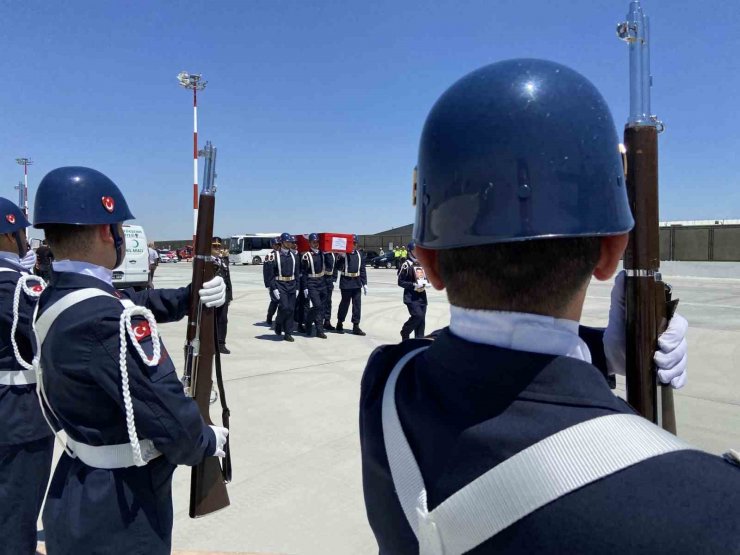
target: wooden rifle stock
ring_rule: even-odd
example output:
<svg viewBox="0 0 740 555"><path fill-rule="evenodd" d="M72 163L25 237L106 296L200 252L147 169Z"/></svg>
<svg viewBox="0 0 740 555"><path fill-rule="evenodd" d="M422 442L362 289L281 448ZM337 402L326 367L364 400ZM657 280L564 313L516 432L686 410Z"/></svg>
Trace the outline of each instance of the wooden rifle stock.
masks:
<svg viewBox="0 0 740 555"><path fill-rule="evenodd" d="M212 186L213 177L212 160L206 159L206 180L204 184L204 192L200 193L198 216L194 249L191 302L188 317L185 352L186 358L185 376L186 386L197 405L205 423L211 426L210 407L210 400L213 383L213 362L216 349L215 338L215 320L214 309L206 307L200 303L198 293L203 284L214 277L214 265L212 261L211 254L215 206L215 195L211 192L205 192L210 168ZM192 519L203 516L227 507L230 503L225 483L230 479L222 468L220 458L213 456L206 456L202 462L192 468L189 515Z"/></svg>
<svg viewBox="0 0 740 555"><path fill-rule="evenodd" d="M676 428L672 389L668 386L659 386L653 357L657 347L658 336L665 330L678 302L671 299L670 287L663 282L660 274L658 196L658 129L653 126L628 126L625 130L625 144L627 152L627 191L635 222L624 259L624 267L626 271L625 288L627 339L627 361L626 376L628 401L640 414L675 434Z"/></svg>

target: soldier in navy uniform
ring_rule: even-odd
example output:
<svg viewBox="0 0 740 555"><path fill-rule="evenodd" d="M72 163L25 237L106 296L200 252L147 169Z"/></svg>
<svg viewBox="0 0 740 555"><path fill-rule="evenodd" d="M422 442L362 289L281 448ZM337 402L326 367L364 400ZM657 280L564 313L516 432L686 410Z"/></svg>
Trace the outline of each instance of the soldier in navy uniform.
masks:
<svg viewBox="0 0 740 555"><path fill-rule="evenodd" d="M430 286L423 269L413 254L415 246L413 241L407 246L408 257L404 262L398 272L398 285L404 289L403 301L409 311L410 317L403 325L400 333L403 341L409 338L413 331L415 338L423 338L425 334L425 320L428 301L427 300L426 288Z"/></svg>
<svg viewBox="0 0 740 555"><path fill-rule="evenodd" d="M299 283L299 259L295 250L296 238L288 233L284 233L280 236L281 248L275 259L273 267L273 274L270 286L270 290L273 297L279 304L274 329L277 335L284 334L283 339L289 342L293 342L294 318L297 291Z"/></svg>
<svg viewBox="0 0 740 555"><path fill-rule="evenodd" d="M326 292L324 306L324 322L323 326L324 330L335 331L336 328L331 324L332 298L335 283L338 277L337 268L337 255L332 251L323 253L324 261L324 276Z"/></svg>
<svg viewBox="0 0 740 555"><path fill-rule="evenodd" d="M131 290L117 291L112 284L112 269L118 266L125 255L122 222L133 217L121 192L109 178L92 168L64 167L50 171L39 184L35 200L34 227L42 228L55 255L52 281L40 297L35 325L40 351L38 387L45 415L56 429L66 432L67 444L52 479L42 516L48 553L55 555L80 555L98 553L170 554L173 519L171 480L177 464L196 465L208 456L223 456L228 429L205 424L193 399L186 396L171 357L161 342L155 323L177 321L186 315L191 295L197 294L205 306L222 306L227 292L222 277L215 277L195 293L190 288L147 290L136 293Z"/></svg>
<svg viewBox="0 0 740 555"><path fill-rule="evenodd" d="M310 250L301 256L301 283L300 287L310 304L306 317L306 333L310 335L312 325L316 326L316 337L327 339L323 327L324 305L326 301L326 292L324 266L324 256L319 250L319 235L312 232L309 236Z"/></svg>
<svg viewBox="0 0 740 555"><path fill-rule="evenodd" d="M273 237L270 241L273 251L267 254L263 263L263 277L264 285L268 292L269 302L266 319L266 323L272 328L273 324L273 319L278 307L278 302L273 295L271 289L271 285L273 281L275 269L274 268L276 257L279 253L281 248L280 237Z"/></svg>
<svg viewBox="0 0 740 555"><path fill-rule="evenodd" d="M343 323L348 313L350 301L352 305L352 314L353 334L363 336L367 334L360 328L361 314L361 303L362 291L367 296L367 278L365 260L357 249L358 236L354 234L353 239L354 248L352 252L340 256L337 261L337 270L342 273L338 284L341 292L341 300L338 310L336 332L343 334Z"/></svg>
<svg viewBox="0 0 740 555"><path fill-rule="evenodd" d="M230 350L226 347L226 340L228 328L228 312L229 306L233 298L233 290L230 275L230 269L228 255L228 250L224 249L220 237L213 237L212 244L212 256L215 269L215 275L223 278L226 288L226 299L224 304L215 310L215 317L217 330L218 346L220 354L230 354Z"/></svg>
<svg viewBox="0 0 740 555"><path fill-rule="evenodd" d="M427 554L632 553L740 553L740 506L731 492L740 491L740 468L721 458L702 453L644 419L610 391L604 374L624 371L624 280L616 280L607 330L584 341L578 324L590 279L609 280L615 273L633 225L615 128L605 100L587 79L563 65L525 58L485 66L454 83L435 104L426 121L419 146L418 197L414 230L415 253L435 289L445 288L451 305L450 325L432 339L413 339L374 351L362 379L360 422L364 491L367 514L382 555L417 553ZM655 358L659 381L679 387L686 381L686 320L675 314L659 340ZM606 368L591 364L603 360Z"/></svg>
<svg viewBox="0 0 740 555"><path fill-rule="evenodd" d="M11 337L14 315L14 298L19 279L30 274L20 263L26 252L26 229L30 224L19 207L5 198L0 198L0 323L0 418L3 422L0 431L0 555L31 555L36 553L37 523L50 473L53 449L53 436L41 413L36 394L36 372L31 368L24 367L16 357ZM22 292L19 296L16 330L14 337L20 358L29 363L33 357L31 322L36 299ZM27 287L41 291L40 281L28 281Z"/></svg>

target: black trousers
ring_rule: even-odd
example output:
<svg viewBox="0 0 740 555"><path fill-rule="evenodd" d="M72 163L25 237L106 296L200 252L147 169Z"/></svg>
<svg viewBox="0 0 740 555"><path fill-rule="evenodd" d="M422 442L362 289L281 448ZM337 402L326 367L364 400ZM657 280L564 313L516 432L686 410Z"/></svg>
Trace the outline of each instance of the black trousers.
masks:
<svg viewBox="0 0 740 555"><path fill-rule="evenodd" d="M227 330L228 322L228 314L229 304L228 302L220 307L216 308L215 316L216 320L217 333L218 341L219 345L225 345L226 341Z"/></svg>
<svg viewBox="0 0 740 555"><path fill-rule="evenodd" d="M357 288L355 289L341 289L341 299L337 316L338 323L343 323L347 315L350 302L352 303L352 317L351 322L355 325L359 325L361 318L361 306L362 288Z"/></svg>
<svg viewBox="0 0 740 555"><path fill-rule="evenodd" d="M332 299L332 295L334 287L334 282L329 280L325 281L326 289L325 300L323 305L324 309L324 317L325 321L330 321L331 319Z"/></svg>
<svg viewBox="0 0 740 555"><path fill-rule="evenodd" d="M303 295L303 291L299 290L297 293L294 314L294 321L300 325L303 325L307 323L307 311L308 299Z"/></svg>
<svg viewBox="0 0 740 555"><path fill-rule="evenodd" d="M318 332L323 332L324 310L324 305L326 294L326 288L323 286L309 286L308 288L310 307L306 314L306 321L307 325L315 324Z"/></svg>
<svg viewBox="0 0 740 555"><path fill-rule="evenodd" d="M37 535L37 521L44 498L51 470L54 440L52 436L27 443L0 447L0 527L2 538L0 542L0 555L32 555L36 553Z"/></svg>
<svg viewBox="0 0 740 555"><path fill-rule="evenodd" d="M281 281L277 283L278 291L280 291L280 297L278 304L277 316L275 322L276 331L281 331L289 335L294 331L294 321L296 302L296 291L294 282L289 286L281 285Z"/></svg>
<svg viewBox="0 0 740 555"><path fill-rule="evenodd" d="M271 291L268 288L268 295L270 300L267 313L267 319L268 321L272 320L278 308L279 303L275 299Z"/></svg>
<svg viewBox="0 0 740 555"><path fill-rule="evenodd" d="M412 302L406 304L408 310L410 315L409 319L404 324L401 330L401 334L405 337L409 336L413 331L416 338L423 338L425 330L425 319L427 308L426 304Z"/></svg>

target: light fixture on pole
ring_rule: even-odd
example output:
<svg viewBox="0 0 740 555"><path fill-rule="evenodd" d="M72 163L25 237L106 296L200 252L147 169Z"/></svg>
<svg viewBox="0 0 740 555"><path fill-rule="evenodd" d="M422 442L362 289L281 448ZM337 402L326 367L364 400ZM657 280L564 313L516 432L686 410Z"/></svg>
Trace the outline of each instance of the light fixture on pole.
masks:
<svg viewBox="0 0 740 555"><path fill-rule="evenodd" d="M21 158L16 158L16 162L20 165L24 165L24 177L23 190L19 194L19 199L20 201L19 206L23 211L27 219L29 214L28 207L28 166L34 163L30 158L26 157L19 157ZM20 188L20 182L19 185Z"/></svg>
<svg viewBox="0 0 740 555"><path fill-rule="evenodd" d="M185 88L193 91L193 115L194 119L193 138L193 153L194 159L193 178L193 238L193 245L195 242L195 232L197 224L198 200L199 195L198 184L198 152L197 129L197 91L205 88L207 81L203 80L201 74L190 74L184 71L178 74L177 77L180 85Z"/></svg>

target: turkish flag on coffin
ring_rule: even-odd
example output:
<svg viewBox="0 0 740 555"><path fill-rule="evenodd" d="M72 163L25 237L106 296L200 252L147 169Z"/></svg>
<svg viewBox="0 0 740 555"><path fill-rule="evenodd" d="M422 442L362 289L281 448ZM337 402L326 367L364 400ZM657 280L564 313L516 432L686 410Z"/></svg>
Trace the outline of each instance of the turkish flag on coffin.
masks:
<svg viewBox="0 0 740 555"><path fill-rule="evenodd" d="M324 233L319 233L319 249L323 252L327 252L331 251L349 253L354 250L353 235L349 234L322 232ZM302 253L310 250L308 239L308 234L297 235L297 250Z"/></svg>

